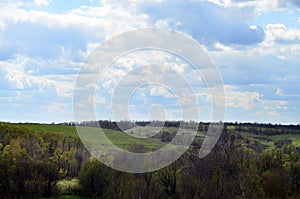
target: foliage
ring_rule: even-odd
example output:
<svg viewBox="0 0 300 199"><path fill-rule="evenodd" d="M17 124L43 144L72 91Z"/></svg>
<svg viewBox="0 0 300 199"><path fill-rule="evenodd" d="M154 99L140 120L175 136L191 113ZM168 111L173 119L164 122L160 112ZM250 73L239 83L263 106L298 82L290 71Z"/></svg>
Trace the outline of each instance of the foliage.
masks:
<svg viewBox="0 0 300 199"><path fill-rule="evenodd" d="M277 125L273 126L259 124L255 125L245 124L226 124L219 141L210 154L202 159L197 158L201 142L194 144L185 154L172 164L160 170L151 173L135 174L120 172L105 166L91 157L89 153L84 147L77 136L73 136L74 126L55 125L21 124L8 124L0 123L0 198L34 198L64 195L60 198L88 197L95 198L167 198L206 198L210 199L219 198L300 198L300 152L298 143L293 141L299 136L298 129L294 126L289 127ZM105 130L112 140L132 151L143 152L154 149L148 146L157 147L171 140L176 124L170 122L156 139L152 138L145 142L138 139L129 140L127 135L115 130ZM198 129L203 131L208 128L206 123L200 123ZM269 147L263 144L270 141L277 146ZM115 127L113 123L105 122L105 125ZM196 124L187 125L186 129L191 128ZM197 137L202 140L203 133ZM114 163L113 157L110 163Z"/></svg>

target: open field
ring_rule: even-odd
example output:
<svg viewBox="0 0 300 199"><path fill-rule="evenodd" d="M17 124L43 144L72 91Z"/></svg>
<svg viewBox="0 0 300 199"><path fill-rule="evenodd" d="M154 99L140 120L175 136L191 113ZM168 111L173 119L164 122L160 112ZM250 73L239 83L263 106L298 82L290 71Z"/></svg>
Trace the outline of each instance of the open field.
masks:
<svg viewBox="0 0 300 199"><path fill-rule="evenodd" d="M133 135L145 137L152 135L154 135L160 131L165 131L177 133L179 128L175 127L162 127L164 128L158 127L144 127L138 126L140 127L134 127L130 129L126 130L127 133ZM183 127L180 131L180 133L188 134L192 134L195 132L191 129L183 129ZM204 137L204 132L197 132L197 136Z"/></svg>
<svg viewBox="0 0 300 199"><path fill-rule="evenodd" d="M291 140L293 145L298 146L296 147L300 146L300 134L288 134L270 135L258 135L251 133L241 133L241 135L257 140L262 144L267 146L267 149L272 149L275 147L274 142L281 140L287 139Z"/></svg>
<svg viewBox="0 0 300 199"><path fill-rule="evenodd" d="M154 138L139 138L128 135L124 132L107 129L103 129L103 131L108 138L116 145L124 149L128 149L131 145L136 144L143 145L146 149L150 151L164 146L164 143L163 143L158 140ZM46 132L55 133L62 133L69 136L78 136L78 134L75 126L67 126L51 124L11 124L17 126L26 127L39 133L48 133ZM99 141L96 136L99 132L100 131L96 128L86 127L79 127L81 128L88 133L90 133L90 135L87 141L95 142ZM86 136L83 137L87 138Z"/></svg>
<svg viewBox="0 0 300 199"><path fill-rule="evenodd" d="M165 144L156 139L152 138L138 138L138 136L145 137L150 135L154 135L161 130L161 131L176 132L179 130L175 127L162 127L164 128L156 127L135 127L125 131L125 133L118 131L107 129L103 129L106 136L115 144L120 147L124 149L128 148L130 145L135 144L143 145L146 149L151 150L159 148L165 145ZM251 133L241 132L240 134L247 137L258 141L262 144L267 146L267 149L274 149L274 142L285 139L290 139L295 146L300 146L300 134L296 133L292 133L275 135L263 135ZM68 126L52 124L45 124L23 123L17 123L11 125L26 127L40 133L44 133L48 132L55 133L62 133L69 136L78 136L78 134L75 126ZM85 128L89 131L93 132L98 131L96 128L86 127L80 127ZM228 131L234 131L236 127L232 126L227 126ZM182 133L191 133L191 129L182 129ZM197 136L204 138L204 132L198 132ZM90 140L93 140L92 136Z"/></svg>
<svg viewBox="0 0 300 199"><path fill-rule="evenodd" d="M26 123L11 123L11 125L21 126L22 127L26 127L37 132L42 133L48 132L53 133L62 133L69 136L78 136L78 134L76 130L75 126L68 126L52 124L44 124Z"/></svg>
<svg viewBox="0 0 300 199"><path fill-rule="evenodd" d="M160 148L164 146L164 143L163 143L158 140L154 138L139 138L131 136L121 131L117 131L108 129L102 129L106 136L103 136L97 128L85 127L79 127L80 129L80 135L81 139L86 141L87 143L91 143L92 145L96 146L103 145L101 146L106 147L109 141L106 141L106 137L113 143L119 147L126 149L134 145L141 145L146 148L146 149L151 151L155 149Z"/></svg>

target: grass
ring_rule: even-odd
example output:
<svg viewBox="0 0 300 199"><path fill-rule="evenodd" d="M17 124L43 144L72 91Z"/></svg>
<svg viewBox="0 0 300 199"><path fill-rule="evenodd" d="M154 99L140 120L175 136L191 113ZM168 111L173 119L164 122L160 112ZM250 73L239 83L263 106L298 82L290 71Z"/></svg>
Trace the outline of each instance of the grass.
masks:
<svg viewBox="0 0 300 199"><path fill-rule="evenodd" d="M164 131L173 132L177 133L178 129L177 127L162 127L164 128L158 127L146 127L138 126L140 127L135 127L125 131L128 132L126 133L136 136L140 136L147 137L153 135L154 135L160 131ZM195 132L191 129L181 129L180 133L184 133L191 134ZM197 132L197 136L204 137L204 133L202 132Z"/></svg>
<svg viewBox="0 0 300 199"><path fill-rule="evenodd" d="M37 132L41 133L45 132L58 133L62 133L69 136L78 136L76 129L76 127L74 126L54 125L56 124L44 124L26 123L17 123L12 125L15 125L23 127L26 127Z"/></svg>
<svg viewBox="0 0 300 199"><path fill-rule="evenodd" d="M123 132L107 129L103 129L103 131L108 138L116 145L124 149L127 149L134 144L137 144L142 145L149 151L151 151L155 149L163 147L165 144L154 138L139 138L131 136ZM78 136L77 130L75 126L68 126L52 124L44 124L22 123L15 123L17 124L10 124L22 127L26 127L39 133L44 133L48 132L53 133L62 133L69 136ZM99 129L95 128L87 127L80 127L78 128L84 129L84 133L89 134L88 140L92 143L98 142L99 140ZM83 137L87 138L87 137L83 135Z"/></svg>
<svg viewBox="0 0 300 199"><path fill-rule="evenodd" d="M96 128L90 128L90 127L79 127L82 140L85 140L86 141L86 143L89 143L95 146L96 145L98 146L102 145L103 147L107 147L109 143L106 141L106 137L114 144L123 149L129 149L131 146L139 144L138 145L143 145L148 151L151 151L155 149L163 147L165 144L154 138L137 138L120 131L110 130L110 129L103 129L103 132L105 133L106 137L103 136L103 134L100 134L99 129Z"/></svg>
<svg viewBox="0 0 300 199"><path fill-rule="evenodd" d="M58 181L57 186L59 190L60 190L62 195L71 195L79 189L79 183L77 178L72 178L74 179L66 179Z"/></svg>
<svg viewBox="0 0 300 199"><path fill-rule="evenodd" d="M148 138L147 135L153 135L161 130L163 131L176 132L179 130L175 127L165 127L162 129L159 127L135 127L124 132L107 129L103 129L103 131L108 138L116 145L121 148L125 149L129 149L133 145L142 145L148 151L153 151L166 145L157 139L153 138ZM62 133L69 136L79 136L77 130L75 126L68 126L52 124L45 124L23 123L11 124L16 126L26 127L35 131L39 133L44 133L48 132L53 133ZM84 130L83 136L81 132L81 137L87 138L85 140L93 144L97 144L97 145L101 144L105 147L108 144L100 141L99 140L99 129L95 128L87 127L78 127ZM181 133L191 133L192 131L188 129L182 129ZM197 136L204 137L204 134L198 131ZM90 136L84 136L88 134Z"/></svg>
<svg viewBox="0 0 300 199"><path fill-rule="evenodd" d="M174 127L165 127L162 129L159 127L134 127L134 128L127 130L126 133L119 131L104 129L103 130L106 136L115 144L120 147L124 149L128 149L131 145L136 144L142 145L150 151L155 149L160 148L166 144L156 139L152 138L138 138L138 136L146 137L150 135L153 135L159 131L159 130L173 132L177 132L178 128ZM44 124L23 123L11 124L26 127L40 133L50 132L57 133L62 133L69 136L78 136L78 134L75 126L69 126L50 124ZM274 142L284 139L290 139L295 146L300 146L300 134L291 134L293 133L268 136L269 135L258 135L251 133L240 133L244 136L257 140L261 143L267 146L268 150L274 148ZM98 130L96 128L84 127L80 128L86 128L86 131L91 133L90 141L97 140L93 136L97 135ZM205 133L199 131L196 135L203 138ZM182 132L185 133L191 133L191 130L187 129L183 129ZM229 126L228 129L233 129L233 126Z"/></svg>
<svg viewBox="0 0 300 199"><path fill-rule="evenodd" d="M300 146L300 134L288 134L270 135L271 136L265 135L258 135L251 133L241 133L241 134L246 136L250 138L256 139L257 140L261 142L259 143L266 145L268 149L272 149L275 148L274 142L285 139L289 139L291 140L293 145L298 146Z"/></svg>

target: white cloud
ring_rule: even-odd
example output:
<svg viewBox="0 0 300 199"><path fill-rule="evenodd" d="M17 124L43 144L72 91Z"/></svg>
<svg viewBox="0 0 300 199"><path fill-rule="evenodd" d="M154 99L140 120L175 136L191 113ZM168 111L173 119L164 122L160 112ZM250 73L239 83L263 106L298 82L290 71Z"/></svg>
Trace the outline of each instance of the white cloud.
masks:
<svg viewBox="0 0 300 199"><path fill-rule="evenodd" d="M266 40L260 44L248 47L241 48L237 48L230 46L226 46L222 44L218 43L215 46L215 50L207 52L217 66L224 80L225 84L241 85L242 84L281 84L289 82L292 83L287 79L284 83L277 78L294 76L293 81L294 83L299 81L299 77L298 62L300 54L300 30L287 28L284 24L270 24L266 30Z"/></svg>
<svg viewBox="0 0 300 199"><path fill-rule="evenodd" d="M2 32L0 42L1 43L0 52L10 53L11 58L15 53L20 54L25 53L29 56L37 57L52 58L59 56L65 52L69 52L69 54L73 55L73 59L78 58L81 52L86 52L89 43L101 42L104 38L130 29L143 27L147 26L146 20L146 16L129 12L120 7L113 7L108 4L104 4L100 7L89 7L83 6L77 9L70 10L62 14L58 14L35 10L30 9L26 10L21 8L12 6L0 12L0 21ZM22 32L22 35L17 33Z"/></svg>
<svg viewBox="0 0 300 199"><path fill-rule="evenodd" d="M51 103L47 105L47 111L48 113L52 113L53 115L53 113L57 114L58 113L60 114L65 113L66 108L67 110L67 105L66 103L58 102L51 102Z"/></svg>
<svg viewBox="0 0 300 199"><path fill-rule="evenodd" d="M170 25L171 28L183 31L191 35L201 43L207 45L213 45L216 41L227 45L234 44L249 45L259 43L264 39L264 32L262 28L258 27L255 30L250 28L246 22L256 17L256 14L251 7L240 8L232 7L226 7L205 1L178 1L180 0L172 1L165 0L167 1L155 2L145 2L136 5L140 13L145 13L149 16L149 20L154 24Z"/></svg>
<svg viewBox="0 0 300 199"><path fill-rule="evenodd" d="M289 43L295 43L295 42L299 43L300 41L300 30L298 29L289 29L283 24L268 24L266 27L266 41L269 42Z"/></svg>
<svg viewBox="0 0 300 199"><path fill-rule="evenodd" d="M71 111L70 107L65 105L70 99L72 95L74 82L81 63L91 51L106 38L121 32L135 28L153 26L177 29L193 36L206 46L207 51L219 68L226 84L231 84L227 89L227 107L248 112L255 111L259 107L261 113L276 116L297 108L297 102L292 106L288 101L296 97L296 85L299 80L300 30L281 24L268 24L263 30L258 26L249 24L263 12L271 12L277 10L287 10L292 5L297 6L296 2L279 0L220 0L198 1L176 1L158 0L150 2L142 0L102 1L99 7L82 6L72 10L66 10L60 14L37 10L41 6L45 6L44 11L51 1L45 0L25 1L5 1L0 2L0 88L6 90L18 90L19 94L14 92L2 94L0 100L9 102L19 108L27 106L21 100L45 105L49 104L48 111L53 110L52 115L55 111L55 105L66 112ZM116 79L123 77L131 70L137 66L149 63L158 63L173 69L188 80L195 82L196 91L204 86L199 77L185 65L177 60L158 53L141 54L137 53L117 61L116 65L123 65L121 69L117 67L107 72L103 84L108 91L118 83ZM270 91L257 88L251 90L249 84L273 84L275 88ZM169 93L162 89L152 89L150 94L171 97ZM96 103L103 105L107 105L106 95L95 99ZM199 98L209 100L209 93L204 92L196 94ZM128 76L127 84L133 86L137 81L133 76ZM189 103L188 95L182 102ZM171 85L179 87L174 80ZM163 75L157 75L156 79L163 77ZM147 74L154 74L148 71L143 71ZM94 85L84 85L89 88ZM242 90L241 85L245 86Z"/></svg>
<svg viewBox="0 0 300 199"><path fill-rule="evenodd" d="M288 109L288 103L286 101L278 100L262 100L261 102L261 106L262 108L257 113L260 115L278 116L281 116L279 115L283 113L281 112Z"/></svg>
<svg viewBox="0 0 300 199"><path fill-rule="evenodd" d="M58 97L66 98L71 97L73 90L73 83L76 76L74 75L65 75L61 74L51 75L41 75L35 74L34 70L26 70L27 58L19 63L18 59L13 62L0 62L0 68L4 69L5 73L4 77L7 81L7 89L29 90L32 90L37 92L53 88L56 93Z"/></svg>
<svg viewBox="0 0 300 199"><path fill-rule="evenodd" d="M266 42L270 42L287 43L299 43L300 41L300 30L298 29L289 29L283 24L268 24L266 28Z"/></svg>
<svg viewBox="0 0 300 199"><path fill-rule="evenodd" d="M35 4L38 6L48 6L51 2L51 0L34 0Z"/></svg>
<svg viewBox="0 0 300 199"><path fill-rule="evenodd" d="M275 94L275 95L285 97L299 97L300 95L298 94L289 94L283 93L282 89L281 88L277 88Z"/></svg>
<svg viewBox="0 0 300 199"><path fill-rule="evenodd" d="M262 96L262 94L257 92L243 91L238 91L235 87L227 85L225 93L226 93L226 106L228 107L241 108L246 110L250 110L254 108L255 107L258 102L259 104Z"/></svg>
<svg viewBox="0 0 300 199"><path fill-rule="evenodd" d="M162 96L167 98L171 98L176 96L166 88L161 86L151 86L150 91L150 95L153 96Z"/></svg>
<svg viewBox="0 0 300 199"><path fill-rule="evenodd" d="M215 3L219 5L222 5L228 7L237 7L241 8L246 7L255 7L255 8L258 14L260 12L264 12L281 11L286 9L290 6L300 7L300 2L299 4L297 0L208 0Z"/></svg>

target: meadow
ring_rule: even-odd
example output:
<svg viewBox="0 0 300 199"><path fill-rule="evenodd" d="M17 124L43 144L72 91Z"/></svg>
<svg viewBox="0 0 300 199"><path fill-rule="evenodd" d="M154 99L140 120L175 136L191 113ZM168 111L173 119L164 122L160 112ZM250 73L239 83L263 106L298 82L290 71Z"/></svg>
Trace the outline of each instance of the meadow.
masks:
<svg viewBox="0 0 300 199"><path fill-rule="evenodd" d="M177 133L178 129L177 127L149 127L137 126L139 127L134 127L123 132L109 129L103 129L103 131L108 138L115 144L120 147L127 150L129 146L133 144L139 144L143 146L150 151L164 146L164 143L154 138L148 138L149 135L155 135L160 131L164 131ZM287 139L291 140L293 145L297 147L300 146L300 130L293 131L292 133L286 133L275 135L271 135L259 134L251 132L239 132L236 127L232 125L227 126L228 131L236 131L241 135L251 140L255 140L266 146L266 149L274 149L275 147L274 142L281 140ZM75 126L69 125L47 124L25 123L15 123L14 125L22 127L26 127L39 133L61 133L68 136L79 136ZM202 139L206 136L204 131L198 131L196 136ZM182 133L191 133L191 129L182 129ZM97 131L96 128L83 127L89 129L86 131Z"/></svg>

